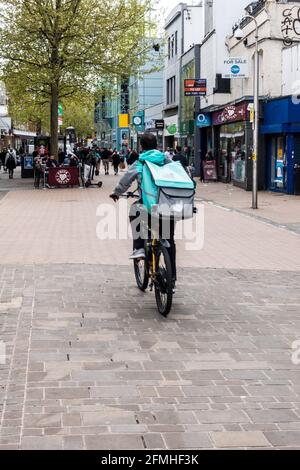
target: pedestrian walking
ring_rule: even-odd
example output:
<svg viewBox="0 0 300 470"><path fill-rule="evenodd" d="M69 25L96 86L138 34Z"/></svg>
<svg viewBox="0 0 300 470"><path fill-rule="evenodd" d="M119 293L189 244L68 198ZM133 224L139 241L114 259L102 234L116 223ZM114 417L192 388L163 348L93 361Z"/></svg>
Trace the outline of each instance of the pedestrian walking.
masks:
<svg viewBox="0 0 300 470"><path fill-rule="evenodd" d="M108 149L104 148L102 154L102 160L104 168L105 174L105 175L109 175L109 161L110 153Z"/></svg>
<svg viewBox="0 0 300 470"><path fill-rule="evenodd" d="M186 169L188 165L188 161L186 157L182 152L182 148L181 146L177 146L176 148L176 152L173 158L173 161L177 162L178 161L180 162L182 166Z"/></svg>
<svg viewBox="0 0 300 470"><path fill-rule="evenodd" d="M120 162L121 162L120 154L118 153L117 149L114 149L112 156L112 160L114 171L115 176L118 175Z"/></svg>
<svg viewBox="0 0 300 470"><path fill-rule="evenodd" d="M13 149L9 148L9 149L6 156L5 162L5 166L7 169L9 173L9 179L13 179L14 171L16 169L17 165L17 160L15 151Z"/></svg>
<svg viewBox="0 0 300 470"><path fill-rule="evenodd" d="M6 170L5 163L7 151L4 147L0 153L0 171L2 166L3 166L3 170L5 171Z"/></svg>

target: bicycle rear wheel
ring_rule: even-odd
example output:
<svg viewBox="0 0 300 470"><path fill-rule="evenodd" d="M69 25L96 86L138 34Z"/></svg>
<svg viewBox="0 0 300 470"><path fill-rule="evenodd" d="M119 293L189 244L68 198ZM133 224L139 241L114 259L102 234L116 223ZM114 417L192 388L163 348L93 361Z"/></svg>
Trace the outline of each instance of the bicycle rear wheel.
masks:
<svg viewBox="0 0 300 470"><path fill-rule="evenodd" d="M145 291L147 289L149 282L149 274L148 263L147 259L143 259L139 260L134 260L134 269L136 281L138 287L141 291Z"/></svg>
<svg viewBox="0 0 300 470"><path fill-rule="evenodd" d="M156 275L155 290L155 294L157 306L160 314L167 317L172 307L173 296L172 273L172 267L170 258L169 254L167 250L164 246L160 245L157 250L156 263L157 270Z"/></svg>

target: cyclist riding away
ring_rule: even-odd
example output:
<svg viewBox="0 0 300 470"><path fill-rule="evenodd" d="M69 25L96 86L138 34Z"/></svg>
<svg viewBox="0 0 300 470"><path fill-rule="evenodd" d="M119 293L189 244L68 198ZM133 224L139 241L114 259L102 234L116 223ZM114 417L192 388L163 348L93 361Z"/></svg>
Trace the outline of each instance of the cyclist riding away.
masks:
<svg viewBox="0 0 300 470"><path fill-rule="evenodd" d="M147 238L143 232L141 224L136 225L136 220L143 218L147 210L145 207L145 195L142 190L143 167L147 161L160 167L170 163L170 159L157 149L157 138L151 133L145 134L141 137L140 144L142 151L137 162L131 165L126 173L119 182L114 191L110 196L115 202L128 190L135 181L138 183L138 187L140 198L130 209L130 221L133 232L133 252L129 259L134 260L145 259L145 238ZM166 224L165 219L163 224L160 219L159 228L161 239L166 239L166 247L169 253L172 267L173 286L175 289L176 275L176 247L174 238L175 226L175 221L170 217ZM146 216L150 233L151 231L151 215L148 210ZM168 237L162 235L162 228L164 232L167 225L167 231Z"/></svg>

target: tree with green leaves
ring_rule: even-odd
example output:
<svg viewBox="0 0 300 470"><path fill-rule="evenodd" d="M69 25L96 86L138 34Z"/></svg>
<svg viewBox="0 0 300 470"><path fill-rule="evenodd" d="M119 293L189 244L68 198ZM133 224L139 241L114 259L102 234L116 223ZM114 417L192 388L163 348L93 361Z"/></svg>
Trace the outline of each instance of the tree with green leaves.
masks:
<svg viewBox="0 0 300 470"><path fill-rule="evenodd" d="M116 77L121 77L136 73L143 65L152 46L147 37L154 28L150 21L153 0L0 0L0 56L1 78L6 84L11 101L20 101L15 107L27 114L44 111L44 116L49 116L51 141L51 152L56 155L58 146L58 106L60 101L71 102L73 97L83 92L92 93L101 79L109 82Z"/></svg>

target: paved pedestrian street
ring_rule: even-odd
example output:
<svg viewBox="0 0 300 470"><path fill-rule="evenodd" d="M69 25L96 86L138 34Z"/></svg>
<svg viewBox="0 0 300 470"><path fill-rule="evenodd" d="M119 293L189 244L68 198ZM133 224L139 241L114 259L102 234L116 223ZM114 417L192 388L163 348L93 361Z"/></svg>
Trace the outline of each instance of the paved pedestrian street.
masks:
<svg viewBox="0 0 300 470"><path fill-rule="evenodd" d="M179 281L172 311L168 319L161 318L156 309L154 294L138 292L128 257L132 242L115 240L101 241L96 238L97 206L106 200L117 178L103 176L104 189L39 191L27 190L10 191L0 200L0 322L1 340L6 347L6 362L0 366L0 449L239 449L300 448L300 351L300 303L300 235L295 232L207 201L204 207L205 240L203 249L193 252L184 251L184 242L178 242Z"/></svg>

